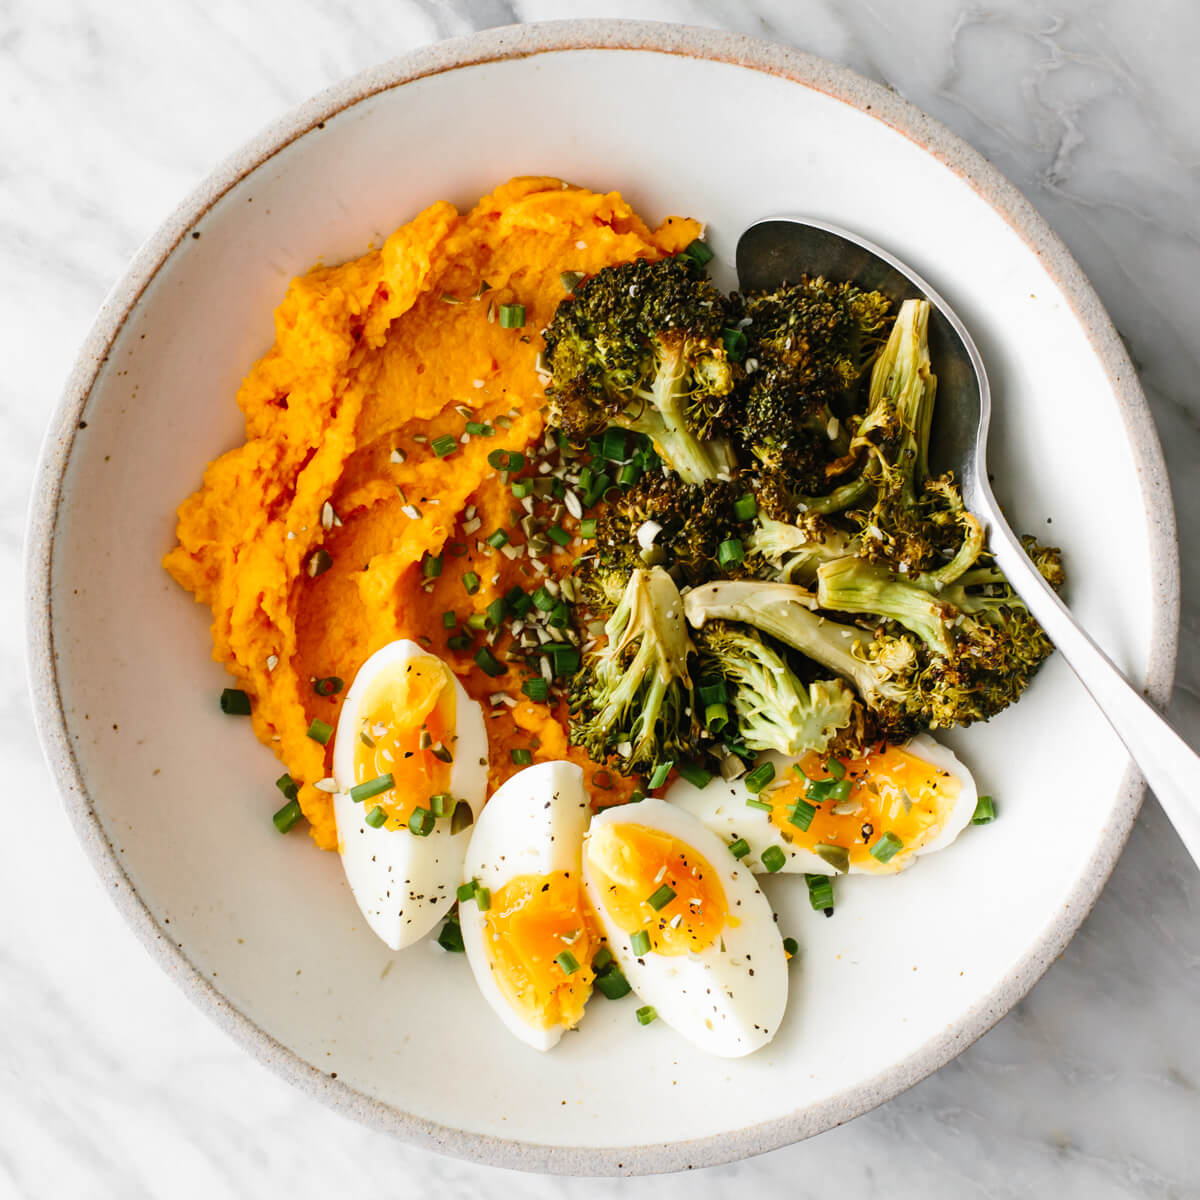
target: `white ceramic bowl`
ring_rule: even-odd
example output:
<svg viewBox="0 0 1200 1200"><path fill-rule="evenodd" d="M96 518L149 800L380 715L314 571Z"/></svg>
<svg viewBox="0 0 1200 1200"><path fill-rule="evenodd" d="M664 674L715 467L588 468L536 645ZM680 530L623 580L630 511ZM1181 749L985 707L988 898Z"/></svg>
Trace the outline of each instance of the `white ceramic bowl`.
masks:
<svg viewBox="0 0 1200 1200"><path fill-rule="evenodd" d="M177 503L198 484L204 463L242 439L235 387L272 340L272 312L291 274L357 254L437 198L467 205L509 175L541 172L624 193L649 220L684 212L708 221L710 242L727 264L739 232L755 218L790 210L825 216L890 248L929 278L968 322L988 363L996 398L994 479L1016 525L1064 546L1074 610L1121 665L1161 703L1168 694L1178 623L1175 534L1160 450L1127 355L1077 265L1026 202L973 151L885 89L811 57L738 37L657 25L578 22L495 31L428 49L347 82L305 105L214 173L148 243L102 308L50 429L39 474L29 540L31 673L42 740L77 830L131 925L191 998L262 1060L332 1106L416 1142L502 1165L577 1173L643 1172L709 1164L773 1148L853 1117L938 1068L1004 1014L1062 949L1098 894L1131 827L1142 789L1124 754L1063 663L1052 659L1018 707L950 741L999 803L1001 819L898 878L844 880L834 920L811 913L797 880L768 880L783 928L803 942L787 1021L772 1046L742 1062L702 1058L663 1026L637 1027L629 1003L595 1002L580 1033L543 1058L506 1035L475 989L464 961L424 944L394 957L360 920L335 857L273 830L275 760L213 702L227 678L209 659L208 618L161 570ZM1109 585L1114 542L1125 563L1119 600Z"/></svg>

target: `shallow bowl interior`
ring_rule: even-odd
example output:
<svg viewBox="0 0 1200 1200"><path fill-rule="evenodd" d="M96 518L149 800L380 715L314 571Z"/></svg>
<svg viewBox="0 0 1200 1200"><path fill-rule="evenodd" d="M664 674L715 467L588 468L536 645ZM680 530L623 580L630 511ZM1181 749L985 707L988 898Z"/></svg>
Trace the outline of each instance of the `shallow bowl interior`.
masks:
<svg viewBox="0 0 1200 1200"><path fill-rule="evenodd" d="M758 217L792 210L825 217L887 246L930 279L973 329L990 371L996 402L994 485L1015 526L1064 547L1074 610L1123 668L1162 697L1174 656L1172 520L1156 444L1127 360L1073 263L1012 190L948 135L875 86L802 56L723 36L632 26L574 26L488 35L404 61L315 102L221 173L145 251L102 313L47 447L31 534L32 665L43 738L81 833L130 918L195 998L273 1065L340 1107L405 1136L493 1162L579 1172L669 1169L751 1154L852 1117L937 1067L1008 1009L1060 950L1104 881L1133 819L1139 792L1125 756L1063 663L1051 660L1022 704L988 725L949 738L1003 816L898 879L842 881L833 920L810 912L802 880L768 880L782 928L802 942L788 1018L774 1044L744 1062L702 1058L664 1026L637 1027L630 1003L595 1002L581 1030L544 1058L507 1037L474 988L463 961L426 944L394 956L364 928L333 857L273 830L275 759L214 705L226 676L209 658L208 617L161 570L177 503L198 484L205 462L240 441L237 384L272 341L272 310L295 272L355 255L438 198L466 206L512 174L550 174L627 196L652 224L670 213L699 216L726 270L739 232ZM1112 544L1122 544L1126 579L1118 600L1108 585ZM1093 516L1094 477L1106 481L1105 522Z"/></svg>

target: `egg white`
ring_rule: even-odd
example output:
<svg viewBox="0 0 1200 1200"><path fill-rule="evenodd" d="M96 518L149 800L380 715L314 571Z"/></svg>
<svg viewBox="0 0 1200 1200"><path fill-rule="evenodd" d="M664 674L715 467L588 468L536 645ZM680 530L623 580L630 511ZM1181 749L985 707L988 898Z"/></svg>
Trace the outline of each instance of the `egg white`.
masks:
<svg viewBox="0 0 1200 1200"><path fill-rule="evenodd" d="M837 870L809 848L786 841L766 811L746 805L752 797L742 779L730 781L715 779L702 789L679 777L668 789L665 800L698 819L727 845L742 837L750 845L750 854L741 860L754 873L766 873L761 861L762 852L773 845L787 856L781 872L835 875ZM893 873L910 865L919 856L939 850L952 843L974 815L978 797L974 778L954 753L925 734L919 734L904 747L910 754L948 772L960 782L960 791L945 822L935 836L915 849L903 848L885 865L851 863L849 873L875 874ZM779 779L792 771L793 760L774 752L764 755L760 761L773 761Z"/></svg>
<svg viewBox="0 0 1200 1200"><path fill-rule="evenodd" d="M362 665L347 694L338 723L333 759L334 778L340 788L333 796L340 855L349 886L370 928L393 950L403 949L428 933L453 904L470 835L470 827L452 835L449 821L441 818L427 837L418 837L407 829L372 828L364 821L373 804L352 802L348 793L355 782L355 759L362 704L379 676L400 671L412 658L437 657L412 640L397 640L381 648ZM456 699L450 790L455 799L466 801L478 818L486 795L488 743L482 710L451 673Z"/></svg>
<svg viewBox="0 0 1200 1200"><path fill-rule="evenodd" d="M726 927L716 941L699 953L670 956L649 953L639 959L632 950L629 934L618 927L604 907L604 882L590 870L585 846L582 874L589 899L603 927L610 949L632 987L663 1021L702 1050L721 1057L741 1057L759 1049L773 1038L784 1015L788 990L787 959L772 908L755 883L751 872L731 856L726 844L684 809L650 797L637 804L607 809L593 818L588 836L605 824L635 824L659 830L686 844L708 861L722 884L729 912L740 924Z"/></svg>
<svg viewBox="0 0 1200 1200"><path fill-rule="evenodd" d="M561 871L579 875L583 836L590 816L590 801L580 766L564 761L551 761L527 767L508 779L491 797L475 825L463 866L463 882L474 879L495 894L512 878L522 875L547 875ZM463 901L458 910L466 955L483 996L505 1025L521 1041L544 1052L558 1043L564 1030L561 1025L546 1029L531 1025L512 1006L497 983L485 944L486 928L483 915L473 901Z"/></svg>

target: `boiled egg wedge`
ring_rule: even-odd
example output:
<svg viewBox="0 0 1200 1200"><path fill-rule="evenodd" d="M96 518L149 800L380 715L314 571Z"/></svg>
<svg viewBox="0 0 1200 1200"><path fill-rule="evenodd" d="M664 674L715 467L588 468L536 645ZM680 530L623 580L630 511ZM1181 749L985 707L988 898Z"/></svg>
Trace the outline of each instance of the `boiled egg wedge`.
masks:
<svg viewBox="0 0 1200 1200"><path fill-rule="evenodd" d="M394 951L409 945L431 930L453 903L474 819L481 813L486 793L488 744L481 707L469 697L444 660L410 640L397 640L381 648L363 664L349 689L338 721L333 759L335 813L341 858L350 888L371 929Z"/></svg>
<svg viewBox="0 0 1200 1200"><path fill-rule="evenodd" d="M753 872L775 872L895 874L920 856L948 846L971 820L977 804L976 785L969 771L951 751L923 733L902 747L890 746L862 758L839 760L811 754L797 761L774 753L763 756L752 772L734 781L713 780L701 790L682 778L673 783L665 796L670 803L694 816L727 844L742 850L742 862ZM774 776L758 789L764 774Z"/></svg>
<svg viewBox="0 0 1200 1200"><path fill-rule="evenodd" d="M609 948L630 984L657 1016L700 1049L722 1057L739 1057L757 1050L772 1039L783 1017L788 991L787 958L770 904L758 889L749 870L732 856L726 844L683 809L653 798L606 810L593 818L584 846L583 869L586 895L604 931Z"/></svg>
<svg viewBox="0 0 1200 1200"><path fill-rule="evenodd" d="M523 1042L543 1052L553 1047L565 1031L577 1026L593 986L591 962L601 940L582 893L581 856L583 837L591 813L581 767L565 761L550 761L528 767L508 779L492 796L473 830L465 861L459 908L460 927L466 955L483 996L507 1028Z"/></svg>

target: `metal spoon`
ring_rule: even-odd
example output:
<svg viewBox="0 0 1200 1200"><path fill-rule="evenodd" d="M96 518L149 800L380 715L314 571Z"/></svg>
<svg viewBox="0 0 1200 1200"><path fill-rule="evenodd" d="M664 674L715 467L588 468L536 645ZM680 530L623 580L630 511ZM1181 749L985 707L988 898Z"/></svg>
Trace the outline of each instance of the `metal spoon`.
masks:
<svg viewBox="0 0 1200 1200"><path fill-rule="evenodd" d="M781 218L757 222L740 237L735 255L739 286L745 290L770 289L808 273L879 290L894 301L923 297L931 302L930 353L939 382L935 437L940 469L954 469L967 506L984 524L996 563L1084 685L1127 748L1196 863L1200 866L1200 759L1142 697L1077 622L1030 561L1001 512L988 481L986 442L990 415L990 389L982 359L965 326L948 304L921 276L880 247L851 232L817 219Z"/></svg>

